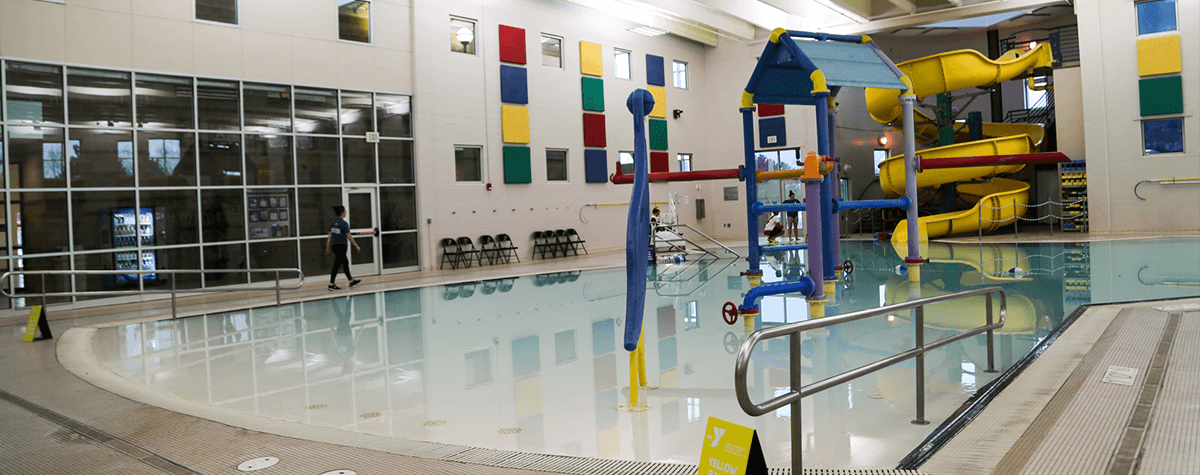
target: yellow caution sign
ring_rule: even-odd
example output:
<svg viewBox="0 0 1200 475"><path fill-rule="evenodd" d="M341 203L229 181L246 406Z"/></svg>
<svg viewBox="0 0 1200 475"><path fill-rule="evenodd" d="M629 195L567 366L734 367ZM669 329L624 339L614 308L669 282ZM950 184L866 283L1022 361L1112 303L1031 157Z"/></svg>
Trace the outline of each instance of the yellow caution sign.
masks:
<svg viewBox="0 0 1200 475"><path fill-rule="evenodd" d="M705 434L699 467L699 475L748 475L767 474L767 469L761 446L754 429L746 427L719 419L710 416Z"/></svg>
<svg viewBox="0 0 1200 475"><path fill-rule="evenodd" d="M51 339L52 335L44 314L42 306L31 306L30 315L25 330L22 341L27 342L35 341L34 336L40 329L41 335L41 339Z"/></svg>

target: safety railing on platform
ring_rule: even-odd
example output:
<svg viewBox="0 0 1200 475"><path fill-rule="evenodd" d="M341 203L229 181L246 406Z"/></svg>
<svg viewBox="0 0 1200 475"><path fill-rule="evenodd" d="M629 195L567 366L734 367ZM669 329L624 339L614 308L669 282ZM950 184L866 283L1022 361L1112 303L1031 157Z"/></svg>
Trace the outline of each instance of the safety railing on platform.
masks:
<svg viewBox="0 0 1200 475"><path fill-rule="evenodd" d="M693 227L687 224L680 223L678 224L660 224L655 226L659 228L666 228L671 230L678 236L686 242L694 247L707 254L711 255L715 258L720 258L720 256L685 237L680 233L674 230L684 228L688 229L720 247L735 258L741 257L737 252Z"/></svg>
<svg viewBox="0 0 1200 475"><path fill-rule="evenodd" d="M995 207L979 203L978 207L979 239L982 240L983 222L1007 224L1011 222L1013 224L1014 238L1019 237L1019 222L1023 221L1030 222L1038 222L1048 219L1057 220L1061 228L1063 222L1069 221L1087 216L1088 212L1086 209L1070 215L1062 215L1049 214L1036 218L1024 218L1022 213L1017 213L1016 206L1020 206L1026 209L1033 208L1039 208L1045 206L1058 205L1061 213L1067 208L1086 203L1086 199L1069 202L1058 202L1051 200L1035 205L1024 204L1013 201L1006 205ZM1013 217L996 220L983 217L984 209L995 212L1013 207ZM1054 223L1050 222L1051 235L1053 236Z"/></svg>
<svg viewBox="0 0 1200 475"><path fill-rule="evenodd" d="M915 381L916 417L914 424L929 424L925 419L925 377L924 356L926 352L986 332L987 360L987 372L996 372L994 362L994 330L1004 327L1007 314L1007 301L1003 288L992 286L901 303L887 306L774 327L753 332L742 343L737 354L735 369L735 390L739 406L750 416L760 416L786 406L791 405L791 436L792 474L802 474L802 450L804 437L801 420L801 399L910 359L916 359ZM905 310L914 310L915 343L914 348L843 373L814 382L806 386L802 385L801 332L809 331ZM757 405L751 401L747 382L752 353L760 341L788 335L790 341L788 358L790 377L789 391ZM927 305L948 302L980 295L985 295L986 318L985 325L929 343L925 342L924 310ZM1000 296L999 321L993 323L993 293Z"/></svg>
<svg viewBox="0 0 1200 475"><path fill-rule="evenodd" d="M211 270L78 270L12 271L0 275L0 283L9 283L0 287L0 294L10 299L23 298L40 298L44 308L47 298L58 297L113 297L127 295L170 294L171 301L172 319L177 318L177 298L179 293L222 293L240 291L255 291L274 290L276 299L276 306L281 305L281 291L286 290L299 290L304 283L304 276L301 270L296 268L273 268L238 270L252 274L274 274L274 286L225 286L209 288L190 288L180 289L176 287L176 279L170 279L171 289L121 290L46 292L46 276L83 276L96 275L100 276L147 275L183 275L216 273ZM19 277L27 279L32 276L41 278L40 292L29 292L13 293L12 280ZM298 281L294 285L282 286L281 274L290 277L293 273Z"/></svg>

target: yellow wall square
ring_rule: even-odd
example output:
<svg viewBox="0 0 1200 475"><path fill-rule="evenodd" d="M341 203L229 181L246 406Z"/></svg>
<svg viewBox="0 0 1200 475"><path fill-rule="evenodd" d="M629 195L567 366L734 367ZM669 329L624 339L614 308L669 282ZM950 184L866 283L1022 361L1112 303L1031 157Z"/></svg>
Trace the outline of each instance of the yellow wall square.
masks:
<svg viewBox="0 0 1200 475"><path fill-rule="evenodd" d="M580 40L581 74L600 77L603 77L603 57L601 45Z"/></svg>
<svg viewBox="0 0 1200 475"><path fill-rule="evenodd" d="M1180 39L1177 35L1137 40L1138 71L1139 76L1143 76L1181 72L1181 52Z"/></svg>
<svg viewBox="0 0 1200 475"><path fill-rule="evenodd" d="M515 417L519 419L542 412L542 386L540 374L526 379L514 382L514 387Z"/></svg>
<svg viewBox="0 0 1200 475"><path fill-rule="evenodd" d="M502 117L503 139L503 143L515 143L528 144L530 140L529 115L528 109L520 106L516 106L502 105Z"/></svg>
<svg viewBox="0 0 1200 475"><path fill-rule="evenodd" d="M654 97L655 103L653 110L649 114L650 117L659 118L666 118L666 108L665 87L648 86L647 89L652 95Z"/></svg>

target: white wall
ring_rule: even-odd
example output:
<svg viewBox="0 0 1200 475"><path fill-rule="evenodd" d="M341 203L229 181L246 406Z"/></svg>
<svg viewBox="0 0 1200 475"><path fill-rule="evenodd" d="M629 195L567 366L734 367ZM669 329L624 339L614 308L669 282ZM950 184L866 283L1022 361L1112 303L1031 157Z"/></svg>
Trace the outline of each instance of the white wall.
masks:
<svg viewBox="0 0 1200 475"><path fill-rule="evenodd" d="M1181 40L1184 120L1184 153L1143 156L1142 149L1136 46L1138 37L1134 2L1121 0L1102 0L1077 3L1081 54L1082 97L1088 98L1083 104L1082 115L1086 144L1090 222L1092 232L1130 233L1160 230L1193 232L1200 231L1200 185L1163 186L1150 184L1137 189L1146 201L1139 200L1133 193L1134 185L1143 180L1200 176L1200 123L1196 116L1200 106L1200 57L1194 53L1200 50L1200 3L1192 1L1177 2L1179 34Z"/></svg>

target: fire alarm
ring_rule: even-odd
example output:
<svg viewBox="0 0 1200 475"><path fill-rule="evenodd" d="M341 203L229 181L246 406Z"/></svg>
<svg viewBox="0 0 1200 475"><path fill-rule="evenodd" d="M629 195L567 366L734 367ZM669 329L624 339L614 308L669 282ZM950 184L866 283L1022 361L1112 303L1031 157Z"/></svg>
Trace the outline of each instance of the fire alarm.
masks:
<svg viewBox="0 0 1200 475"><path fill-rule="evenodd" d="M492 185L491 183L487 183L486 186L486 190L490 191L492 189Z"/></svg>

